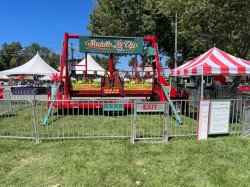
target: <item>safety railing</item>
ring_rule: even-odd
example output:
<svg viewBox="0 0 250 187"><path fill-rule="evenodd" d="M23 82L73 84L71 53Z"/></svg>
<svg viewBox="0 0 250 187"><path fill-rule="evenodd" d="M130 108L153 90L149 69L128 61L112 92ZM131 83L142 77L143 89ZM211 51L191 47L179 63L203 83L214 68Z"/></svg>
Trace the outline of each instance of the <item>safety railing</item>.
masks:
<svg viewBox="0 0 250 187"><path fill-rule="evenodd" d="M4 90L3 93L3 99L11 99L11 92L8 90Z"/></svg>
<svg viewBox="0 0 250 187"><path fill-rule="evenodd" d="M133 142L147 140L147 141L158 140L167 142L168 140L168 127L167 120L169 108L169 104L165 102L135 102L133 119L132 124L132 128L131 141Z"/></svg>
<svg viewBox="0 0 250 187"><path fill-rule="evenodd" d="M169 137L186 136L193 136L197 135L198 118L199 108L199 101L197 100L172 100L172 102L178 113L182 121L181 125L178 124L174 114L173 113L170 108L168 120L168 131Z"/></svg>
<svg viewBox="0 0 250 187"><path fill-rule="evenodd" d="M3 99L19 100L46 100L48 99L48 95L47 94L45 95L46 94L42 95L13 95L11 91L9 90L4 90L3 95Z"/></svg>
<svg viewBox="0 0 250 187"><path fill-rule="evenodd" d="M131 138L132 142L144 140L158 140L167 142L171 137L194 137L197 135L199 112L199 100L173 100L172 102L181 119L182 124L178 123L176 118L168 102L136 102L131 100L127 100L122 102L118 100L71 100L69 101L57 100L53 105L52 111L48 117L48 123L44 124L43 122L47 112L50 100L27 100L21 99L17 100L11 99L4 99L0 101L0 138L34 139L38 142L42 140L100 138ZM250 100L234 99L230 101L229 129L228 134L240 134L247 135L250 128ZM217 100L209 100L212 102Z"/></svg>
<svg viewBox="0 0 250 187"><path fill-rule="evenodd" d="M243 130L242 135L245 136L250 136L250 100L245 100L244 105L245 105L243 109L245 110L243 110L244 118Z"/></svg>
<svg viewBox="0 0 250 187"><path fill-rule="evenodd" d="M3 99L5 100L0 100L0 137L4 138L8 138L29 139L34 139L36 138L36 134L35 127L36 126L35 119L34 106L32 101L28 100L17 100Z"/></svg>
<svg viewBox="0 0 250 187"><path fill-rule="evenodd" d="M43 122L44 118L46 115L48 107L48 101L39 101L36 103L36 107L37 123L39 135L39 139L70 139L93 138L129 138L131 133L130 130L132 116L131 115L131 109L125 109L123 104L116 101L118 100L81 100L63 101L55 100L52 110L49 117L48 124L44 125ZM125 105L130 105L133 103L129 102Z"/></svg>
<svg viewBox="0 0 250 187"><path fill-rule="evenodd" d="M203 97L205 99L243 99L243 94L240 94L227 91L223 90L204 90ZM201 98L201 90L199 89L186 89L189 95L189 98L190 100L199 99Z"/></svg>

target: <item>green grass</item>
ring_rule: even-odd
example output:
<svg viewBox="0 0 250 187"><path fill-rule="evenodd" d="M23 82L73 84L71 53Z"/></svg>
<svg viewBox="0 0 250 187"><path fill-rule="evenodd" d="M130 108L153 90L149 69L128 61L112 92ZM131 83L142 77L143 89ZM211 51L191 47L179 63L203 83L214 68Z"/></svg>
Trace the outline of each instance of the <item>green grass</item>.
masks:
<svg viewBox="0 0 250 187"><path fill-rule="evenodd" d="M183 140L173 141L168 144L144 144L146 143L132 144L126 140L83 140L61 141L46 141L37 145L32 141L0 140L0 186L138 186L167 186L195 186L199 187L206 186L219 187L223 186L227 187L250 186L250 139L239 137L225 137L223 138L210 139L206 141L188 140Z"/></svg>
<svg viewBox="0 0 250 187"><path fill-rule="evenodd" d="M183 139L172 141L168 144L159 144L143 143L131 144L128 139L104 140L82 140L60 141L44 141L37 145L32 141L0 140L0 186L116 186L220 186L250 186L250 138L230 137L211 139L205 141ZM39 134L41 138L52 138L112 136L130 136L132 115L117 116L113 115L105 115L98 111L94 114L86 115L75 109L74 115L63 115L54 110L49 119L49 125L42 127L42 122L47 110L45 103L40 103L36 109ZM34 126L33 109L31 103L24 102L22 103L13 103L12 110L0 116L0 136L13 136L34 137ZM160 115L151 115L139 114L136 122L137 132L137 138L152 137L162 137L163 123L164 116ZM197 128L197 112L194 108L191 116L181 116L185 125L177 125L174 116L168 117L169 135L185 135L196 134ZM240 131L241 124L230 124L230 131Z"/></svg>

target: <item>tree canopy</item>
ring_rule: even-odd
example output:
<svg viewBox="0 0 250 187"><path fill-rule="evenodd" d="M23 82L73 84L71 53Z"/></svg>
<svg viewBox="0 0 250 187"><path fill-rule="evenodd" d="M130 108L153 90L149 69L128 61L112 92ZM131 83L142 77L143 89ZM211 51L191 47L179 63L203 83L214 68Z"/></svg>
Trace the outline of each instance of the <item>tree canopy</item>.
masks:
<svg viewBox="0 0 250 187"><path fill-rule="evenodd" d="M37 43L33 43L26 47L22 47L21 43L19 42L15 42L8 44L6 43L2 44L2 48L0 50L0 71L7 69L13 68L21 65L25 63L35 56L38 51L40 55L50 66L52 66L53 68L57 68L60 59L60 55L56 53L47 47L42 46Z"/></svg>
<svg viewBox="0 0 250 187"><path fill-rule="evenodd" d="M100 0L95 3L94 11L90 14L90 19L88 27L92 34L97 35L137 36L143 36L155 33L158 37L159 52L169 55L172 62L174 55L174 24L175 14L178 14L178 52L182 54L182 61L186 60L190 57L195 57L200 54L215 46L232 54L244 58L249 57L250 41L250 5L249 0L162 0Z"/></svg>
<svg viewBox="0 0 250 187"><path fill-rule="evenodd" d="M110 60L108 56L104 55L92 55L93 59L97 62L98 62L99 65L103 68L107 70L109 69L109 62ZM114 65L117 66L115 65L119 63L119 58L120 57L116 56L114 58Z"/></svg>

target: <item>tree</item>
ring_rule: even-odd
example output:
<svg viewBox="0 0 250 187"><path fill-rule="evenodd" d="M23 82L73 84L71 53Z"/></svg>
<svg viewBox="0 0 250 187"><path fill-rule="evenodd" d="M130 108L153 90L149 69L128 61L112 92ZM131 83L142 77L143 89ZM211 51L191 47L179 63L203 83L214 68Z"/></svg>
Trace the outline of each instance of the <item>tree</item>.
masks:
<svg viewBox="0 0 250 187"><path fill-rule="evenodd" d="M110 60L108 56L102 55L94 55L92 56L93 58L100 66L106 70L109 70L109 62ZM119 63L118 58L118 57L116 54L114 57L114 66Z"/></svg>
<svg viewBox="0 0 250 187"><path fill-rule="evenodd" d="M12 68L21 65L23 63L22 52L22 47L20 42L14 42L10 44L5 43L3 44L2 45L2 49L0 51L0 63L2 64L0 68L3 70L7 68Z"/></svg>
<svg viewBox="0 0 250 187"><path fill-rule="evenodd" d="M173 20L174 20L172 16L166 16L160 11L159 2L154 0L135 0L137 1L129 0L115 0L111 1L103 0L96 4L93 12L90 16L90 22L88 26L92 34L103 35L133 36L145 36L150 34L152 35L156 34L158 38L159 51L168 55L173 59L174 55L174 37ZM142 55L143 64L145 64L145 55Z"/></svg>
<svg viewBox="0 0 250 187"><path fill-rule="evenodd" d="M178 24L179 28L180 47L183 51L182 52L186 55L193 53L195 54L203 52L214 46L245 59L250 47L250 28L247 19L250 9L248 0L234 0L230 1L226 0L208 0L184 1L162 0L160 4L162 7L162 13L168 16L178 12L179 20Z"/></svg>
<svg viewBox="0 0 250 187"><path fill-rule="evenodd" d="M59 64L60 56L60 55L54 52L50 49L48 47L44 47L40 45L37 43L33 43L28 46L24 48L23 53L23 54L25 61L27 61L34 57L36 55L37 51L41 57L51 66L54 68L57 68Z"/></svg>
<svg viewBox="0 0 250 187"><path fill-rule="evenodd" d="M0 70L3 70L13 68L19 66L33 58L36 54L38 52L43 59L50 65L55 68L57 68L60 59L60 55L54 52L50 49L47 47L40 46L40 45L36 43L32 43L32 44L24 48L22 46L20 42L14 42L10 44L6 43L2 44L2 48L0 50Z"/></svg>
<svg viewBox="0 0 250 187"><path fill-rule="evenodd" d="M172 46L174 46L174 33L169 27L171 26L172 18L170 17L164 17L164 15L158 11L158 7L157 1L153 0L138 0L134 1L130 0L102 0L95 4L94 10L90 17L90 21L88 27L92 34L97 35L106 35L127 36L131 36L133 37L150 35L156 34L163 37L158 37L158 41L160 52L166 53L172 50ZM147 63L146 62L146 58L144 53L141 57L143 64ZM162 27L158 27L159 24Z"/></svg>
<svg viewBox="0 0 250 187"><path fill-rule="evenodd" d="M197 56L215 45L219 48L242 58L246 58L250 47L250 27L247 21L250 12L248 0L187 0L142 0L101 0L95 3L94 11L90 15L90 21L88 27L92 34L105 35L142 36L155 33L158 37L158 43L159 51L168 55L172 64L174 60L174 15L178 13L178 49L181 54L183 59L180 63L187 60L191 56Z"/></svg>
<svg viewBox="0 0 250 187"><path fill-rule="evenodd" d="M5 64L3 59L1 55L0 58L0 71L7 69L5 68Z"/></svg>

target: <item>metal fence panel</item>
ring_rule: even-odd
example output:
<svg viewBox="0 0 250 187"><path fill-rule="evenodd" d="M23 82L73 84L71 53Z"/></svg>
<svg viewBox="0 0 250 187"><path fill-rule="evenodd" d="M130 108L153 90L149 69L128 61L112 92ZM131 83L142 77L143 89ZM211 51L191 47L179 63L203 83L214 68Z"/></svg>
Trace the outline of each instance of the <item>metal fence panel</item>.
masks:
<svg viewBox="0 0 250 187"><path fill-rule="evenodd" d="M131 138L132 142L136 140L162 140L167 141L169 137L188 137L197 136L199 107L199 100L173 100L172 102L181 120L181 124L177 119L169 103L155 102L140 102L134 103L131 101L124 105L130 105L131 109L126 110L122 107L124 103L121 103L117 100L88 100L60 101L56 101L49 118L47 125L43 125L44 119L48 110L48 100L34 101L22 99L15 100L11 99L0 100L0 137L5 138L20 138L40 140L47 139L69 139L92 138ZM250 100L234 99L230 100L231 105L230 109L229 130L229 134L249 134L250 124ZM163 107L149 108L155 104L165 105ZM144 103L147 108L143 109Z"/></svg>
<svg viewBox="0 0 250 187"><path fill-rule="evenodd" d="M28 100L13 100L3 99L5 100L0 100L0 111L1 109L0 116L0 137L5 138L9 138L28 139L35 139L35 132L34 127L35 123L34 109L32 101Z"/></svg>
<svg viewBox="0 0 250 187"><path fill-rule="evenodd" d="M46 100L48 99L48 95L14 95L10 93L10 98L14 100L29 100L33 101L37 100L35 101L42 100Z"/></svg>
<svg viewBox="0 0 250 187"><path fill-rule="evenodd" d="M3 93L3 99L11 99L11 92L8 90L4 90Z"/></svg>
<svg viewBox="0 0 250 187"><path fill-rule="evenodd" d="M204 90L203 97L205 99L242 99L243 97L243 95L241 94L231 92L223 89L222 90L218 90L214 89L216 90ZM189 94L189 99L191 100L195 100L200 99L201 95L201 91L199 87L199 89L188 89L190 88L186 89Z"/></svg>
<svg viewBox="0 0 250 187"><path fill-rule="evenodd" d="M47 111L48 107L48 101L41 101L37 102L37 120L39 136L40 139L68 139L93 138L110 138L114 137L119 138L129 138L131 133L131 120L132 116L130 110L118 111L120 109L111 106L117 106L117 101L107 101L81 100L68 101L70 102L55 101L55 104L49 117L48 125L43 125L43 121ZM105 105L110 107L106 111L101 108Z"/></svg>
<svg viewBox="0 0 250 187"><path fill-rule="evenodd" d="M11 109L11 99L10 101L11 97L11 92L7 90L4 90L3 93L3 99L0 99L0 115L3 114L4 114L10 111Z"/></svg>
<svg viewBox="0 0 250 187"><path fill-rule="evenodd" d="M232 100L228 100L231 101L230 113L229 126L229 133L232 134L241 134L243 129L244 121L244 100L238 99L234 99Z"/></svg>
<svg viewBox="0 0 250 187"><path fill-rule="evenodd" d="M244 107L244 123L242 135L245 136L249 136L250 134L250 100L246 100L244 104L245 104Z"/></svg>
<svg viewBox="0 0 250 187"><path fill-rule="evenodd" d="M192 136L197 135L198 118L199 108L198 100L172 100L173 104L179 115L181 120L182 124L179 124L175 116L172 111L174 109L170 108L170 109L168 121L169 137L186 136Z"/></svg>
<svg viewBox="0 0 250 187"><path fill-rule="evenodd" d="M137 102L139 103L135 103L134 110L135 108L134 117L134 118L132 126L132 142L144 140L153 140L168 141L167 117L168 115L168 103L158 102Z"/></svg>
<svg viewBox="0 0 250 187"><path fill-rule="evenodd" d="M176 137L180 136L184 137L197 136L199 111L199 100L174 100L172 101L179 114L182 121L182 122L181 126L177 121L175 116L171 110L171 107L170 110L168 120L168 133L169 137ZM229 134L241 134L243 129L244 111L243 113L244 107L244 101L240 99L231 99L230 115L229 122ZM219 101L217 100L210 100L213 101Z"/></svg>

